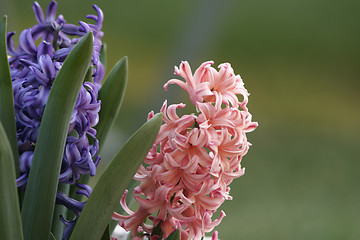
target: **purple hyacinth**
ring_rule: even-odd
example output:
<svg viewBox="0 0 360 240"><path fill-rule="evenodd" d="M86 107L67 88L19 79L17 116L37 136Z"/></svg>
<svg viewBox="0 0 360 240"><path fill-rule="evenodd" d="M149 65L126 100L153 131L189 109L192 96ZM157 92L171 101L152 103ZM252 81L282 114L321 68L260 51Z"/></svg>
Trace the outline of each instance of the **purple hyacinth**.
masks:
<svg viewBox="0 0 360 240"><path fill-rule="evenodd" d="M99 148L95 127L99 120L100 103L98 95L104 75L104 67L100 61L99 57L102 44L101 39L103 35L102 31L103 13L99 7L92 5L98 15L87 15L88 19L95 21L95 24L90 24L80 21L78 26L67 23L62 15L56 16L56 2L52 1L48 6L45 16L38 2L34 2L33 7L38 24L22 31L19 37L19 44L17 48L14 47L13 39L15 32L7 33L7 41L10 69L13 87L18 146L19 152L19 163L20 177L16 180L19 187L25 188L37 140L40 124L53 82L62 66L64 61L74 46L87 32L92 31L94 36L94 43L92 60L88 70L92 70L91 82L83 82L70 122L59 179L59 183L74 184L83 174L95 175L96 168L101 158L97 155ZM72 210L71 201L66 204L59 200L58 204L63 204ZM38 40L42 41L37 45ZM71 227L71 223L66 226Z"/></svg>

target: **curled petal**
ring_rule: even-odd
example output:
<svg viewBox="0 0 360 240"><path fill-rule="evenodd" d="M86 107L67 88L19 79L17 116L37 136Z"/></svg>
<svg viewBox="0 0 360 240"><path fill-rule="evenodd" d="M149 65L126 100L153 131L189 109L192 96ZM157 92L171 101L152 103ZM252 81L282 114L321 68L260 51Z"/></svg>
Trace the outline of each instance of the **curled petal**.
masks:
<svg viewBox="0 0 360 240"><path fill-rule="evenodd" d="M98 16L92 15L88 15L86 16L87 18L92 19L96 21L96 30L100 30L102 27L102 25L104 17L102 10L96 5L94 3L93 7L97 13Z"/></svg>
<svg viewBox="0 0 360 240"><path fill-rule="evenodd" d="M24 174L23 174L18 178L16 179L16 183L17 187L20 187L24 185L24 183L25 185L28 179L28 174L26 173Z"/></svg>
<svg viewBox="0 0 360 240"><path fill-rule="evenodd" d="M76 193L82 195L87 196L85 197L89 198L91 193L92 193L92 189L89 185L83 184L77 184L77 185L80 189L81 190L77 190Z"/></svg>
<svg viewBox="0 0 360 240"><path fill-rule="evenodd" d="M44 54L39 57L39 65L40 65L43 72L46 77L50 79L55 79L56 71L55 73L55 68L50 56L48 54Z"/></svg>
<svg viewBox="0 0 360 240"><path fill-rule="evenodd" d="M14 44L12 38L14 36L15 32L10 32L6 34L7 47L8 53L12 56L16 56L17 54L14 48Z"/></svg>
<svg viewBox="0 0 360 240"><path fill-rule="evenodd" d="M32 66L29 67L36 77L36 78L39 82L41 84L46 86L49 82L48 76L47 78L46 75L44 75L41 71L36 68Z"/></svg>
<svg viewBox="0 0 360 240"><path fill-rule="evenodd" d="M87 33L88 32L92 31L89 25L86 23L82 21L79 21L80 27L80 31L83 32Z"/></svg>
<svg viewBox="0 0 360 240"><path fill-rule="evenodd" d="M37 50L36 46L31 34L31 30L30 29L26 29L21 32L19 40L19 43L22 49L28 53L33 54L35 54Z"/></svg>

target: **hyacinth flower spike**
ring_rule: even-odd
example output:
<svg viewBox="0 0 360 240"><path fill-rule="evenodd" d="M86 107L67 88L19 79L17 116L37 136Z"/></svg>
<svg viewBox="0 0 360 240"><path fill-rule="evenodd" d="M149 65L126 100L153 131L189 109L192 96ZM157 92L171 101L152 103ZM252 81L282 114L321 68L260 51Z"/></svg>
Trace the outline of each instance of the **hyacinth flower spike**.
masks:
<svg viewBox="0 0 360 240"><path fill-rule="evenodd" d="M234 179L243 175L245 170L241 166L241 159L247 152L250 145L247 141L246 134L257 127L257 123L251 121L251 116L246 106L249 95L239 75L235 75L229 63L219 64L219 71L211 67L212 61L205 62L192 74L190 66L187 62L183 61L179 68L175 67L175 74L184 78L186 82L176 79L171 79L164 85L165 91L169 84L177 84L188 93L191 101L199 112L193 114L180 116L176 113L176 109L185 107L185 104L173 104L168 107L166 101L160 110L163 114L164 123L161 127L155 142L144 161L148 167L141 166L133 179L141 183L134 191L134 197L139 205L138 211L133 212L127 207L125 201L126 192L122 199L121 204L128 215L114 213L113 218L125 229L131 231L133 240L142 237L164 239L176 230L180 231L181 239L202 239L206 233L211 232L221 221L226 216L222 210L218 219L212 221L212 217L224 201L232 199L229 185ZM218 239L218 234L215 230L211 239ZM238 100L238 95L242 96L242 101ZM150 119L154 114L150 112Z"/></svg>

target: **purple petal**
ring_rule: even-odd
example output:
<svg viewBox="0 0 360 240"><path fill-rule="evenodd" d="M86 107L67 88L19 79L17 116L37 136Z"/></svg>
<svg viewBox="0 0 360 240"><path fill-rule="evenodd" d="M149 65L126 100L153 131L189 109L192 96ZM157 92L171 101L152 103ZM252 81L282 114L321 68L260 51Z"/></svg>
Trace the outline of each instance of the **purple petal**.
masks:
<svg viewBox="0 0 360 240"><path fill-rule="evenodd" d="M20 78L24 78L28 76L27 75L30 73L30 69L26 68L22 69L22 70L19 76ZM20 63L21 62L26 62L24 61L29 62L31 61L24 60L22 61L22 59L20 59ZM37 68L39 68L39 67L38 65L33 63L34 64L33 66Z"/></svg>
<svg viewBox="0 0 360 240"><path fill-rule="evenodd" d="M89 198L90 194L92 193L92 189L89 185L83 184L75 184L80 188L82 189L76 191L77 194L80 194L85 196Z"/></svg>
<svg viewBox="0 0 360 240"><path fill-rule="evenodd" d="M40 128L40 126L36 126L38 127L34 128L32 132L31 131L30 140L33 142L35 142L37 139Z"/></svg>
<svg viewBox="0 0 360 240"><path fill-rule="evenodd" d="M70 35L76 35L81 36L82 34L79 29L79 26L76 26L72 24L64 24L62 27L62 32L63 32Z"/></svg>
<svg viewBox="0 0 360 240"><path fill-rule="evenodd" d="M97 156L96 157L94 161L95 166L97 167L101 159L99 155Z"/></svg>
<svg viewBox="0 0 360 240"><path fill-rule="evenodd" d="M38 47L37 58L39 62L39 57L42 55L46 54L50 56L50 58L52 58L54 54L54 50L51 44L45 41L44 41L40 43Z"/></svg>
<svg viewBox="0 0 360 240"><path fill-rule="evenodd" d="M62 239L68 239L76 223L78 216L73 220L71 221L66 220L62 215L60 215L60 219L63 223L66 226L64 231L63 234Z"/></svg>
<svg viewBox="0 0 360 240"><path fill-rule="evenodd" d="M89 128L86 133L87 134L93 138L95 139L95 136L97 132L94 128ZM94 155L96 155L92 153L92 157ZM96 152L98 151L97 149Z"/></svg>
<svg viewBox="0 0 360 240"><path fill-rule="evenodd" d="M80 27L80 31L83 32L87 33L88 32L92 31L92 30L88 24L82 21L79 21Z"/></svg>
<svg viewBox="0 0 360 240"><path fill-rule="evenodd" d="M98 17L94 15L87 15L86 18L91 19L95 21L99 20L98 19Z"/></svg>
<svg viewBox="0 0 360 240"><path fill-rule="evenodd" d="M38 64L35 63L29 60L25 59L19 59L20 63L21 63L26 66L28 66L26 67L32 66L39 69L39 68ZM23 74L22 77L25 77L26 75L24 76Z"/></svg>
<svg viewBox="0 0 360 240"><path fill-rule="evenodd" d="M46 33L49 29L50 28L49 24L44 23L41 23L37 24L32 27L31 26L31 31L33 38L33 39L37 40L38 39L45 34L46 34Z"/></svg>
<svg viewBox="0 0 360 240"><path fill-rule="evenodd" d="M88 165L89 164L90 171L90 175L93 176L96 174L96 167L93 161L89 161Z"/></svg>
<svg viewBox="0 0 360 240"><path fill-rule="evenodd" d="M54 79L56 75L55 69L51 58L49 55L45 54L39 57L39 63L43 72L47 78L52 79Z"/></svg>
<svg viewBox="0 0 360 240"><path fill-rule="evenodd" d="M28 178L28 173L26 173L20 176L20 177L16 179L16 183L17 187L21 187L22 186L27 182Z"/></svg>
<svg viewBox="0 0 360 240"><path fill-rule="evenodd" d="M49 80L41 71L36 68L35 68L32 66L29 67L36 77L36 78L40 83L41 84L46 86L49 82Z"/></svg>
<svg viewBox="0 0 360 240"><path fill-rule="evenodd" d="M70 48L64 48L57 50L54 54L53 58L58 61L64 61L65 59L72 49L72 47L68 47Z"/></svg>
<svg viewBox="0 0 360 240"><path fill-rule="evenodd" d="M83 208L85 205L85 203L83 202L78 201L67 196L63 193L58 191L56 195L56 202L57 204L61 204L72 210L77 213L81 212Z"/></svg>
<svg viewBox="0 0 360 240"><path fill-rule="evenodd" d="M65 172L61 173L59 177L59 182L67 182L70 178L72 174L72 172L71 168L68 167Z"/></svg>
<svg viewBox="0 0 360 240"><path fill-rule="evenodd" d="M47 22L51 22L55 20L56 16L56 11L57 3L54 1L53 1L49 3L46 14L46 20Z"/></svg>
<svg viewBox="0 0 360 240"><path fill-rule="evenodd" d="M20 111L18 114L18 120L25 125L31 127L35 127L35 122L34 124L33 120L26 116L23 111Z"/></svg>
<svg viewBox="0 0 360 240"><path fill-rule="evenodd" d="M94 4L93 7L96 11L98 15L98 20L97 18L96 24L97 30L100 30L102 27L102 23L104 19L104 16L102 11L98 6Z"/></svg>
<svg viewBox="0 0 360 240"><path fill-rule="evenodd" d="M67 48L72 46L71 44L71 40L68 35L67 36L64 32L60 31L58 34L59 39L63 40L62 41L60 45L60 48Z"/></svg>
<svg viewBox="0 0 360 240"><path fill-rule="evenodd" d="M33 157L34 152L30 151L26 151L20 156L19 161L19 168L20 172L25 173L29 172Z"/></svg>
<svg viewBox="0 0 360 240"><path fill-rule="evenodd" d="M70 165L74 163L76 160L81 158L81 154L80 154L79 150L74 143L71 143L66 145L66 157Z"/></svg>
<svg viewBox="0 0 360 240"><path fill-rule="evenodd" d="M56 21L57 24L61 26L66 23L66 21L63 16L63 15L60 14L57 18Z"/></svg>
<svg viewBox="0 0 360 240"><path fill-rule="evenodd" d="M19 42L19 43L22 49L28 53L35 54L37 49L34 41L32 37L30 29L25 29L25 31L24 29L20 35Z"/></svg>
<svg viewBox="0 0 360 240"><path fill-rule="evenodd" d="M61 192L57 192L56 201L57 204L61 204L65 206L71 210L75 213L75 219L71 221L67 220L62 216L60 216L60 220L66 225L66 227L63 234L63 239L68 239L69 236L78 218L86 203L87 202L81 202L71 198L67 196ZM91 187L88 186L84 184L77 184L77 186L82 189L80 191L79 189L76 193L89 197L92 191Z"/></svg>
<svg viewBox="0 0 360 240"><path fill-rule="evenodd" d="M52 30L51 31L49 30L48 29L45 33L44 31L44 35L42 40L44 41L51 42L53 40L54 36L54 34ZM53 29L53 26L49 27L52 29Z"/></svg>
<svg viewBox="0 0 360 240"><path fill-rule="evenodd" d="M12 38L14 36L15 32L11 32L7 33L6 39L7 41L7 49L9 54L13 56L16 56L17 54L14 48L14 44Z"/></svg>
<svg viewBox="0 0 360 240"><path fill-rule="evenodd" d="M43 21L45 20L43 12L39 4L37 3L39 2L34 2L33 5L33 10L35 14L35 17L38 22L39 23L45 22Z"/></svg>
<svg viewBox="0 0 360 240"><path fill-rule="evenodd" d="M48 86L43 86L39 91L36 101L32 105L38 109L45 106L47 102L50 92L50 87ZM39 120L41 120L41 116L40 116ZM41 114L42 116L43 112L41 112Z"/></svg>
<svg viewBox="0 0 360 240"><path fill-rule="evenodd" d="M102 65L100 61L99 64L97 67L95 74L94 82L96 83L100 83L101 82L105 75L105 69L103 65Z"/></svg>

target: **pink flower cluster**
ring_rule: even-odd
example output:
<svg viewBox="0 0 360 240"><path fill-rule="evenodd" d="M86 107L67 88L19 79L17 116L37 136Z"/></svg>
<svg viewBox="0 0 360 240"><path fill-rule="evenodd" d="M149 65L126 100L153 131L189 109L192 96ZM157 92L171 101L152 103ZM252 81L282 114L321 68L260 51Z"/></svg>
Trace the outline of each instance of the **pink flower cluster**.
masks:
<svg viewBox="0 0 360 240"><path fill-rule="evenodd" d="M147 167L141 166L134 178L141 183L134 191L134 197L140 206L135 213L127 207L125 202L126 192L122 198L121 203L124 209L130 215L124 216L117 213L113 213L113 219L119 221L119 225L127 230L131 230L134 239L142 239L145 235L152 239L164 239L175 230L180 229L181 239L200 239L208 232L212 231L221 221L225 214L222 210L218 219L212 221L212 216L225 200L231 199L229 185L234 179L243 175L245 169L241 167L241 159L247 152L250 145L245 134L252 131L259 125L251 121L252 117L246 106L248 101L248 93L239 75L235 75L230 63L221 64L218 71L212 67L213 61L204 62L193 74L188 63L183 61L179 68L175 67L175 74L184 78L186 82L176 79L169 80L164 87L166 91L169 84L176 84L189 93L191 102L196 106L197 114L178 116L175 109L184 108L186 104L174 104L167 107L167 101L161 108L164 118L164 122L154 143L145 160ZM158 236L155 230L160 228L162 235ZM217 234L215 230L212 239L217 239ZM149 113L149 119L153 117L154 113ZM238 98L239 94L242 98L240 102ZM149 220L153 223L149 226Z"/></svg>

